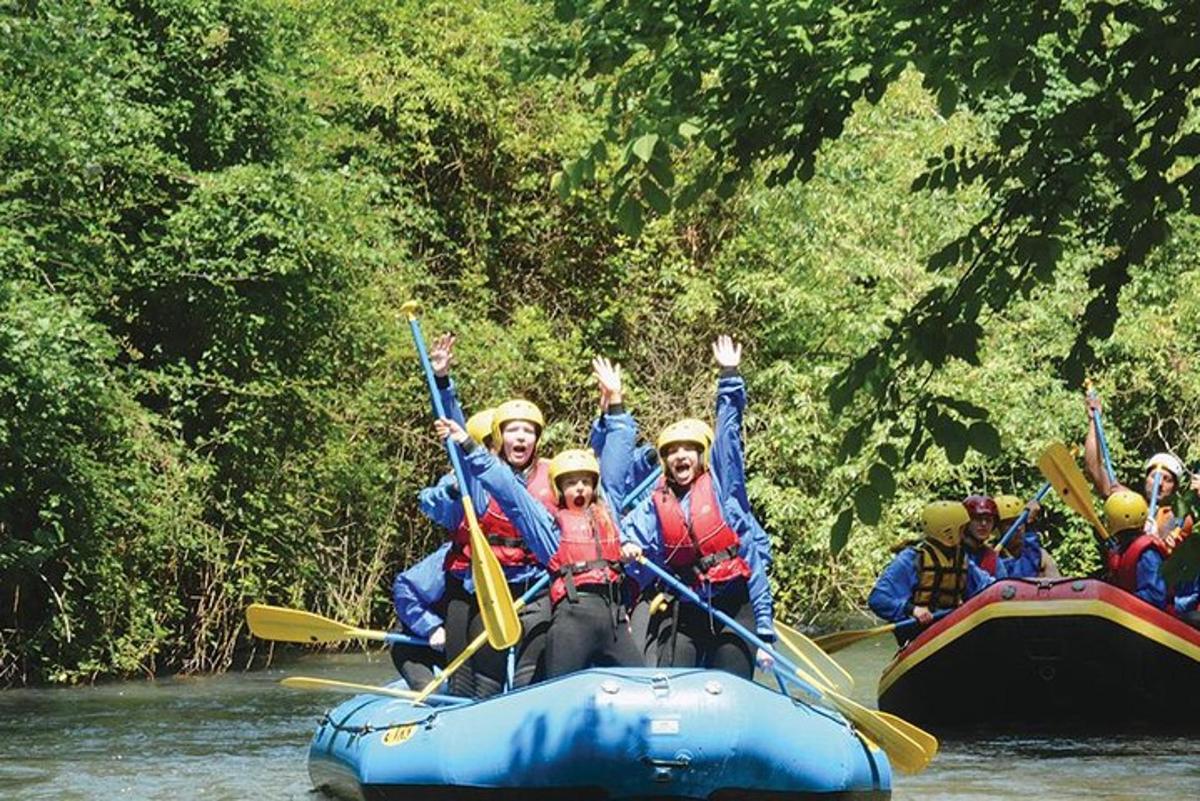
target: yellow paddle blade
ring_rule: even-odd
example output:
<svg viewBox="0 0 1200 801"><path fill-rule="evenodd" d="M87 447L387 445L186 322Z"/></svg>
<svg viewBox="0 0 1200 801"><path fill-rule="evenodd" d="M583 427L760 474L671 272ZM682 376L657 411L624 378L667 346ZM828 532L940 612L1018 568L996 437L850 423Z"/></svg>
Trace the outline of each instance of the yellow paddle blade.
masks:
<svg viewBox="0 0 1200 801"><path fill-rule="evenodd" d="M816 677L822 679L823 685L843 692L854 687L854 678L834 660L816 643L801 632L775 619L774 623L779 639L779 643L808 667Z"/></svg>
<svg viewBox="0 0 1200 801"><path fill-rule="evenodd" d="M462 500L470 534L471 567L477 600L488 641L495 650L503 650L516 645L521 639L521 625L504 572L486 538L479 527L474 508L469 495L463 493Z"/></svg>
<svg viewBox="0 0 1200 801"><path fill-rule="evenodd" d="M935 736L898 716L881 711L876 711L877 715L897 729L910 739L917 743L928 755L931 760L939 751L939 742Z"/></svg>
<svg viewBox="0 0 1200 801"><path fill-rule="evenodd" d="M838 711L885 751L893 765L902 773L915 774L925 769L936 752L936 739L935 748L932 752L877 712L866 708L846 697L832 691L827 691L827 696ZM931 734L925 737L931 739Z"/></svg>
<svg viewBox="0 0 1200 801"><path fill-rule="evenodd" d="M279 682L284 686L296 689L334 691L353 694L366 693L400 698L408 700L415 700L419 693L408 690L402 690L384 687L307 677L286 677Z"/></svg>
<svg viewBox="0 0 1200 801"><path fill-rule="evenodd" d="M387 632L361 629L309 612L254 603L246 609L246 617L251 632L254 636L267 640L302 643L315 643L336 642L352 639L386 640Z"/></svg>
<svg viewBox="0 0 1200 801"><path fill-rule="evenodd" d="M832 633L815 638L814 642L827 653L832 654L862 640L868 639L892 631L897 624L885 624L874 628L841 631Z"/></svg>
<svg viewBox="0 0 1200 801"><path fill-rule="evenodd" d="M912 774L922 771L937 753L938 745L935 737L898 717L866 708L831 689L824 687L800 667L794 671L797 677L815 687L822 693L818 699L832 706L847 718L868 738L880 746L899 771Z"/></svg>
<svg viewBox="0 0 1200 801"><path fill-rule="evenodd" d="M1087 486L1086 481L1070 452L1064 444L1055 442L1048 445L1038 459L1038 466L1043 475L1066 504L1080 514L1092 525L1102 542L1109 540L1109 534L1097 515L1092 505L1092 495Z"/></svg>

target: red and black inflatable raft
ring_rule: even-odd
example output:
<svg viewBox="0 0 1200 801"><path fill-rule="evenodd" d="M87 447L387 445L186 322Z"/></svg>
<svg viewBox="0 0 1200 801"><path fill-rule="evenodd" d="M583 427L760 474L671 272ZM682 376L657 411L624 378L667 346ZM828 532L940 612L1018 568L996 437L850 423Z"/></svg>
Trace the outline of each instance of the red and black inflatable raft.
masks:
<svg viewBox="0 0 1200 801"><path fill-rule="evenodd" d="M1085 579L1029 580L1002 580L928 628L898 652L879 679L878 708L924 726L953 727L1019 725L1021 729L1091 724L1119 727L1134 725L1167 728L1200 729L1200 632L1111 584Z"/></svg>

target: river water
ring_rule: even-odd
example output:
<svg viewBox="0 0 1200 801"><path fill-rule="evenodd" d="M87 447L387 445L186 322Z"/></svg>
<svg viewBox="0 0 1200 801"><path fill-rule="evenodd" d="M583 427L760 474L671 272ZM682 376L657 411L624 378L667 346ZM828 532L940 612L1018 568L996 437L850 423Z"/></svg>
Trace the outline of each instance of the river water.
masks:
<svg viewBox="0 0 1200 801"><path fill-rule="evenodd" d="M307 743L319 715L342 696L289 690L276 685L284 675L305 675L372 684L393 679L391 661L379 652L303 657L265 671L209 677L120 683L84 688L0 692L0 798L4 801L126 799L170 801L266 799L322 801L311 789L305 766ZM944 740L940 754L923 775L896 777L893 798L913 801L983 799L1180 799L1200 797L1200 737L1160 736L994 736L984 733ZM873 706L876 679L891 653L891 638L880 637L838 653L838 658L857 680L854 694L860 702ZM981 688L995 684L985 669ZM1179 692L1199 692L1200 688L1180 687Z"/></svg>

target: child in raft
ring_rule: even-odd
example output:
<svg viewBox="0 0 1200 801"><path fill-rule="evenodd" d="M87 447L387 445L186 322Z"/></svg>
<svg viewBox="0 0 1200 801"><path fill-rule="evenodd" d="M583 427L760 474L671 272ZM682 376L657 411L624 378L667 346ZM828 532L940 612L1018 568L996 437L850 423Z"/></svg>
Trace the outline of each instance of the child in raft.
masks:
<svg viewBox="0 0 1200 801"><path fill-rule="evenodd" d="M1105 580L1125 590L1159 609L1166 609L1168 605L1167 586L1159 571L1167 554L1167 547L1156 534L1147 533L1145 526L1148 515L1148 505L1142 495L1127 489L1117 489L1105 500L1105 522L1113 544L1107 555Z"/></svg>
<svg viewBox="0 0 1200 801"><path fill-rule="evenodd" d="M626 479L624 462L613 467L611 459L600 463L592 452L580 449L565 450L552 459L548 474L558 504L552 514L521 485L498 459L469 438L466 432L451 420L441 420L436 424L439 435L450 438L467 451L467 468L505 512L536 557L554 576L550 591L551 621L547 636L545 666L548 679L591 666L642 666L643 657L631 634L622 591L623 580L617 514L606 499L605 486L617 486ZM615 414L621 413L619 393L608 409ZM613 436L632 436L631 429L617 429Z"/></svg>
<svg viewBox="0 0 1200 801"><path fill-rule="evenodd" d="M933 620L934 612L957 607L989 586L995 579L968 558L963 548L963 533L972 520L965 506L957 501L936 501L923 508L921 518L924 538L899 545L896 555L878 579L868 599L869 606L876 615L885 620L898 623L913 618L917 624L897 627L894 632L900 645L904 645Z"/></svg>
<svg viewBox="0 0 1200 801"><path fill-rule="evenodd" d="M1001 559L1005 574L1009 578L1057 578L1061 577L1054 558L1042 545L1039 531L1033 528L1040 516L1041 506L1035 499L1025 503L1018 497L1010 495L999 495L994 498L999 514L999 531L1006 532L1024 511L1028 510L1027 520L1018 527L1005 545Z"/></svg>
<svg viewBox="0 0 1200 801"><path fill-rule="evenodd" d="M451 545L447 542L408 569L398 574L394 580L392 594L394 607L400 626L400 631L428 641L428 647L399 643L393 644L390 649L391 658L397 670L411 689L420 690L435 679L435 669L443 668L446 637L444 622L446 578L443 563Z"/></svg>
<svg viewBox="0 0 1200 801"><path fill-rule="evenodd" d="M643 555L670 571L714 605L768 642L775 641L772 600L765 570L770 545L760 540L766 536L743 505L745 479L741 445L741 423L745 402L745 382L738 372L742 348L726 335L713 344L713 354L720 370L717 398L717 428L711 447L714 456L709 466L707 425L690 417L665 427L655 443L664 464L664 479L651 495L629 513L622 524L623 553L631 561ZM663 666L708 667L751 678L756 662L765 668L772 662L764 651L754 653L746 642L702 608L674 600L670 622L658 630L658 665Z"/></svg>
<svg viewBox="0 0 1200 801"><path fill-rule="evenodd" d="M1006 578L1005 566L989 543L995 533L999 516L998 507L992 498L978 494L967 496L962 503L971 519L963 534L962 549L971 562L994 578Z"/></svg>

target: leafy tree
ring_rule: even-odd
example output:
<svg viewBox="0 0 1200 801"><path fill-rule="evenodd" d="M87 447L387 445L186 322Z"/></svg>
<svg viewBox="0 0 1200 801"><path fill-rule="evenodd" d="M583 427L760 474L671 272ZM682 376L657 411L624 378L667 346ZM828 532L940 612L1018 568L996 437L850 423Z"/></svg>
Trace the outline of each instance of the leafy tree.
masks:
<svg viewBox="0 0 1200 801"><path fill-rule="evenodd" d="M1085 264L1087 307L1078 318L1075 340L1057 356L1062 377L1075 386L1095 363L1095 341L1112 335L1123 290L1169 236L1180 214L1200 211L1200 173L1193 167L1200 145L1193 109L1200 83L1200 8L1189 2L1004 2L979 5L918 1L716 3L700 1L557 0L556 9L567 33L522 61L522 69L583 78L583 92L605 116L604 131L555 178L563 192L581 185L607 165L610 204L624 230L636 234L647 214L688 206L708 191L727 198L763 164L772 183L811 179L825 144L841 136L858 100L874 102L910 68L918 69L944 116L970 111L986 122L979 138L929 153L925 171L912 182L914 193L982 189L986 198L970 225L929 254L926 268L954 280L935 284L886 323L885 330L828 384L832 409L848 411L857 396L867 397L842 441L845 454L854 453L904 409L915 408L903 459L912 459L935 442L957 463L969 447L991 457L998 453L997 431L979 408L951 395L904 392L904 373L934 374L952 360L980 364L981 314L999 313L1048 283L1074 259ZM876 504L860 490L853 506L860 521L873 522ZM833 528L834 548L843 543L853 516L848 505ZM890 451L879 453L880 476Z"/></svg>

